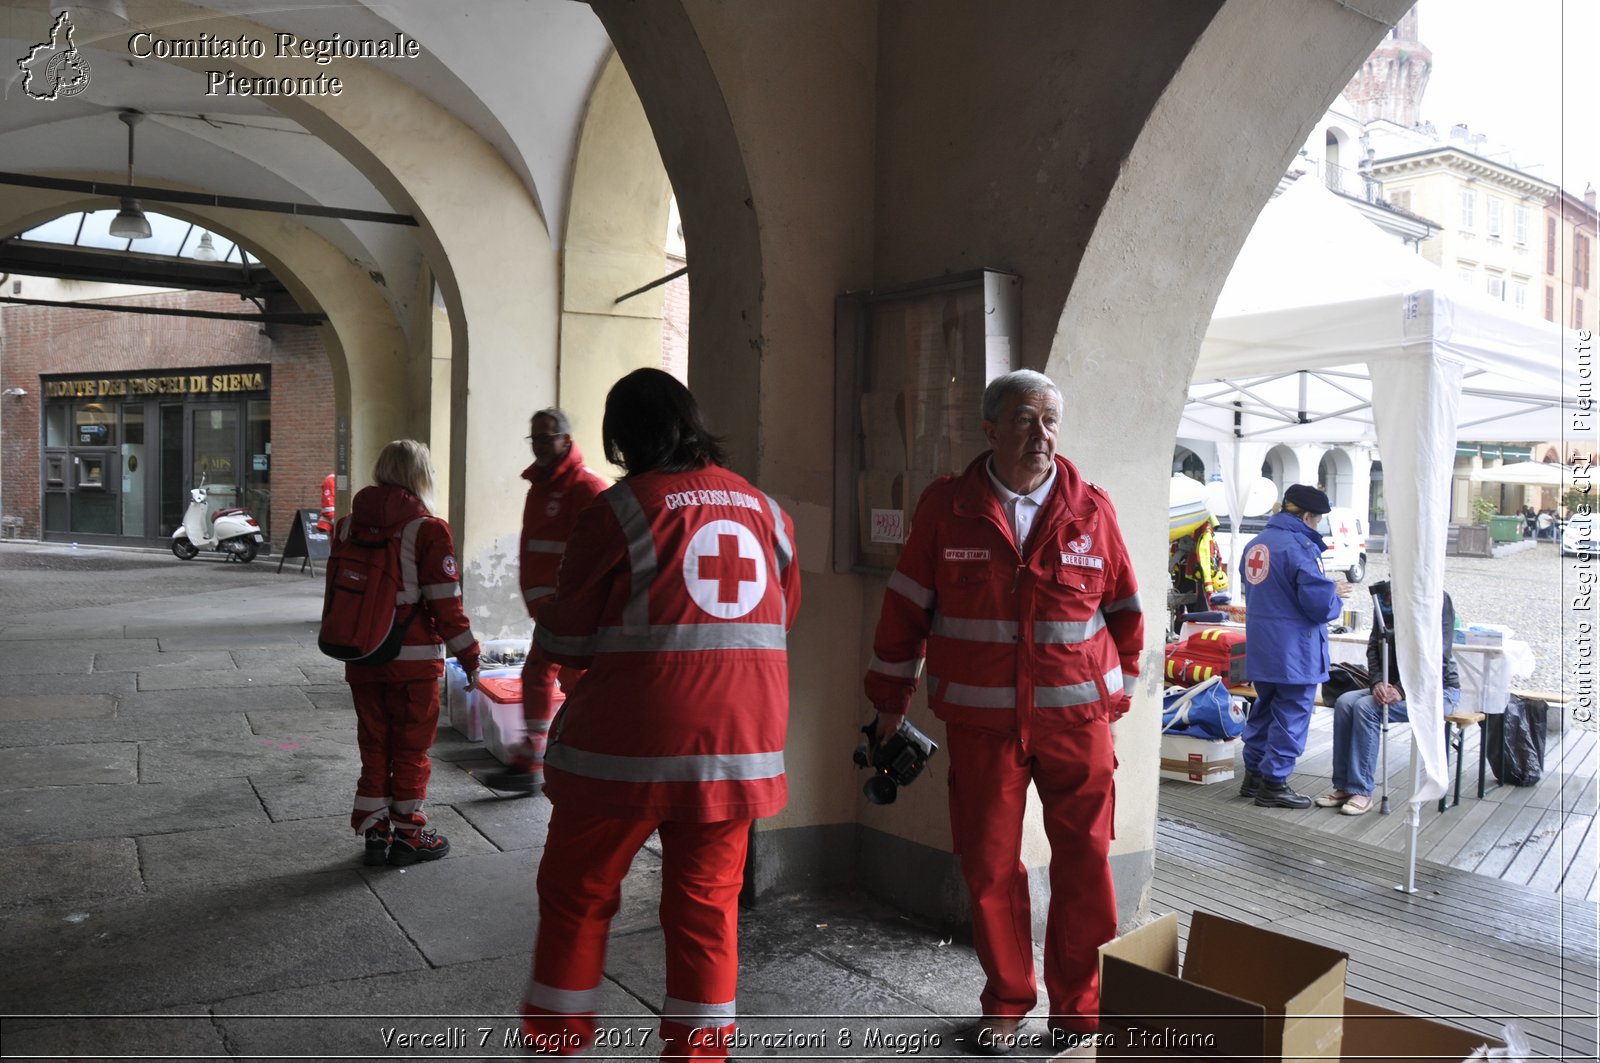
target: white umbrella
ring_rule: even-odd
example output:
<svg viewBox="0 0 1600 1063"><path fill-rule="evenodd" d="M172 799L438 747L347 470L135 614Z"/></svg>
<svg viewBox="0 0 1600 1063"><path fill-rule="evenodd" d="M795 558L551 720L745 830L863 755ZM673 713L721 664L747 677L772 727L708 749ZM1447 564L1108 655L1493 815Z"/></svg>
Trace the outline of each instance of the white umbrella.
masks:
<svg viewBox="0 0 1600 1063"><path fill-rule="evenodd" d="M1474 482L1487 482L1540 487L1557 487L1572 486L1573 472L1569 466L1529 461L1521 461L1496 467L1473 470L1470 479Z"/></svg>

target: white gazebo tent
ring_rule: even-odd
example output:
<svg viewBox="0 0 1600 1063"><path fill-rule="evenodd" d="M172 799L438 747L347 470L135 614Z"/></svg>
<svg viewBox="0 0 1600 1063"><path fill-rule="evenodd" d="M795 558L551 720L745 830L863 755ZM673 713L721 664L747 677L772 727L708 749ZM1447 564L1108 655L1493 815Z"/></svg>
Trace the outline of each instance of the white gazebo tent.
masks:
<svg viewBox="0 0 1600 1063"><path fill-rule="evenodd" d="M1563 411L1577 406L1577 369L1564 369L1567 352L1575 349L1557 327L1528 317L1514 317L1484 297L1456 289L1438 269L1384 233L1320 184L1305 177L1264 207L1223 289L1203 346L1177 436L1215 442L1224 465L1236 528L1243 492L1269 447L1281 442L1378 442L1388 481L1412 486L1387 493L1398 662L1406 681L1413 731L1407 890L1413 888L1420 807L1444 794L1446 779L1439 632L1451 480L1457 440L1549 440L1563 437Z"/></svg>

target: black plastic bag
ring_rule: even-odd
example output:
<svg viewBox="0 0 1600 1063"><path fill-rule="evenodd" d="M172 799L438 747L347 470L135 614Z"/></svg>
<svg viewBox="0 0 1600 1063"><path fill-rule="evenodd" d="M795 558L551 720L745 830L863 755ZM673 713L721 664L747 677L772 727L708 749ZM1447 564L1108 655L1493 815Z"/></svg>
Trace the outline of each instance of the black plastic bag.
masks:
<svg viewBox="0 0 1600 1063"><path fill-rule="evenodd" d="M1503 784L1515 786L1532 786L1542 779L1547 731L1548 703L1541 699L1510 695L1504 714L1486 714L1482 739L1486 744L1488 763L1497 780Z"/></svg>

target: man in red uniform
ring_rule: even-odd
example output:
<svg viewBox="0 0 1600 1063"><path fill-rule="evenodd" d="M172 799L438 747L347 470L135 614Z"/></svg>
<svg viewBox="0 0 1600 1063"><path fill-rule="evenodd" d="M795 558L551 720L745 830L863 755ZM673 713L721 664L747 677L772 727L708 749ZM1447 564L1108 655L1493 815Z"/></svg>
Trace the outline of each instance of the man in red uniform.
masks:
<svg viewBox="0 0 1600 1063"><path fill-rule="evenodd" d="M1055 451L1062 405L1060 392L1045 375L1023 369L995 379L983 397L983 426L991 447L960 474L930 484L918 504L905 547L885 596L864 689L878 712L878 735L884 740L899 726L926 662L931 708L947 724L953 841L972 900L974 944L987 981L980 997L984 1017L971 1032L977 1049L998 1054L1015 1047L1017 1030L1036 1000L1027 871L1020 859L1023 815L1030 780L1039 791L1051 853L1044 971L1053 1034L1088 1034L1098 1027L1098 947L1116 934L1117 917L1108 857L1114 811L1112 722L1126 713L1143 643L1143 622L1133 570L1110 499Z"/></svg>
<svg viewBox="0 0 1600 1063"><path fill-rule="evenodd" d="M535 460L521 475L529 482L523 515L520 560L520 586L530 617L536 617L537 604L554 593L561 558L580 512L607 488L606 480L584 465L582 454L572 438L570 420L562 409L551 407L532 415L529 439ZM556 708L556 685L559 674L562 689L569 688L582 670L564 667L549 659L536 646L532 648L522 670L523 708L527 737L510 750L514 761L507 769L483 777L490 787L513 792L538 793L544 784L543 766L546 736Z"/></svg>
<svg viewBox="0 0 1600 1063"><path fill-rule="evenodd" d="M621 882L640 846L658 830L662 848L660 913L665 947L665 995L660 1026L663 1058L726 1059L736 1019L738 901L752 820L777 813L787 801L784 755L788 713L787 632L798 610L801 588L791 520L770 497L727 468L720 441L708 433L688 389L660 370L641 369L619 380L607 398L603 432L608 457L628 474L581 515L561 566L557 594L541 606L535 636L554 660L588 668L565 703L550 742L546 768L553 810L538 876L539 928L523 1010L527 1048L546 1053L576 1054L593 1039L610 922L619 907Z"/></svg>

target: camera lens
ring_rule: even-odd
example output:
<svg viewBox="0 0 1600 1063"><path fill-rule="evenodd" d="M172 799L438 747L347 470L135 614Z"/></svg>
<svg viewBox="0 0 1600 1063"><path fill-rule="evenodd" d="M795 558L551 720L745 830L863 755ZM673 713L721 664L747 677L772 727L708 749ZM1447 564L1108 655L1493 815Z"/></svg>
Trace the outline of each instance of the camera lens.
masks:
<svg viewBox="0 0 1600 1063"><path fill-rule="evenodd" d="M886 805L894 802L897 795L898 785L893 779L886 775L880 773L874 775L865 782L863 792L871 803L879 805Z"/></svg>

